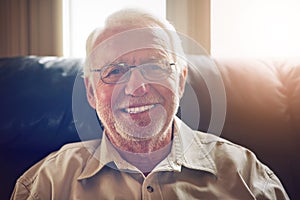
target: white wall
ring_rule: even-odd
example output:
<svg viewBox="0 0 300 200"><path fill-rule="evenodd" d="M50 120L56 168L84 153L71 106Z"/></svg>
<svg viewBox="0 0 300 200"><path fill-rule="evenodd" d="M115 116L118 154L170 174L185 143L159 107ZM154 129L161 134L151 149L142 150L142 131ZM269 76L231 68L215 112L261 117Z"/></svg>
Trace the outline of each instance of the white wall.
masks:
<svg viewBox="0 0 300 200"><path fill-rule="evenodd" d="M211 54L215 57L300 57L300 0L211 0Z"/></svg>

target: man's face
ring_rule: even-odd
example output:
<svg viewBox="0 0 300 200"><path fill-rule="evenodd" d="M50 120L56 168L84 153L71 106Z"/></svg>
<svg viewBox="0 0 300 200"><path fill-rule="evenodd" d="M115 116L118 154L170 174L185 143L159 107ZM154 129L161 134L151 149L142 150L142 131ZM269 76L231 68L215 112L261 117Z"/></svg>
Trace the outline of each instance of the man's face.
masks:
<svg viewBox="0 0 300 200"><path fill-rule="evenodd" d="M170 136L172 122L178 107L180 98L183 92L186 74L185 70L179 70L179 66L172 66L172 70L168 77L160 80L153 81L146 79L138 68L131 69L131 74L127 82L115 84L107 84L102 81L98 72L92 72L92 79L86 79L87 94L90 105L95 109L106 130L107 137L118 147L131 151L133 145L139 142L144 142L153 140L159 143ZM110 63L125 63L131 66L137 66L148 63L157 62L157 61L171 63L172 61L166 52L155 49L145 49L131 52L121 56ZM168 63L167 67L171 67Z"/></svg>

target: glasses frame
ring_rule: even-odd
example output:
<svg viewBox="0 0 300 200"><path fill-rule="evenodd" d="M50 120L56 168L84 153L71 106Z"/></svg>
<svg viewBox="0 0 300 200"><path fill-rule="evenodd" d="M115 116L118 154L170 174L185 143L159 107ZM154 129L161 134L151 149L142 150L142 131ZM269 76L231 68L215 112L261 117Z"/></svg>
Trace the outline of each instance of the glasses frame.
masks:
<svg viewBox="0 0 300 200"><path fill-rule="evenodd" d="M130 69L125 73L129 73L128 78L124 79L120 81L114 82L109 82L105 81L105 80L102 76L102 72L112 64L106 65L103 68L99 69L91 69L90 72L98 72L100 76L101 81L106 84L120 84L128 82L131 76L132 69L139 69L139 67L144 65L148 63L143 63L145 64L137 65L128 65L126 66ZM172 66L175 66L176 64L177 63L169 62L168 63L170 67L168 71L168 78L172 73ZM163 77L162 79L152 80L148 79L144 74L142 70L140 70L141 75L142 73L143 78L149 81L154 81L163 80ZM114 64L117 65L122 63L117 63L119 64ZM126 64L125 62L124 64Z"/></svg>

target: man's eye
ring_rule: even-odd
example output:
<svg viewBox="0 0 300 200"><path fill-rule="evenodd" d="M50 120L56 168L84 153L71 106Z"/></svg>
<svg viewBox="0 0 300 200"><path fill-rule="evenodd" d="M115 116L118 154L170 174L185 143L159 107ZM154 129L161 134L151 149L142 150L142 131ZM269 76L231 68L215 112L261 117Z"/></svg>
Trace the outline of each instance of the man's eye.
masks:
<svg viewBox="0 0 300 200"><path fill-rule="evenodd" d="M147 69L147 70L158 71L162 71L163 69L160 65L156 64L148 64L143 67Z"/></svg>
<svg viewBox="0 0 300 200"><path fill-rule="evenodd" d="M122 73L122 70L120 69L114 69L110 71L109 74L110 75L114 75L115 74L116 75Z"/></svg>
<svg viewBox="0 0 300 200"><path fill-rule="evenodd" d="M156 65L151 65L151 69L154 70L162 70L162 68L160 66Z"/></svg>
<svg viewBox="0 0 300 200"><path fill-rule="evenodd" d="M123 67L117 66L113 66L107 70L106 77L111 76L117 76L125 74L125 73L129 70Z"/></svg>

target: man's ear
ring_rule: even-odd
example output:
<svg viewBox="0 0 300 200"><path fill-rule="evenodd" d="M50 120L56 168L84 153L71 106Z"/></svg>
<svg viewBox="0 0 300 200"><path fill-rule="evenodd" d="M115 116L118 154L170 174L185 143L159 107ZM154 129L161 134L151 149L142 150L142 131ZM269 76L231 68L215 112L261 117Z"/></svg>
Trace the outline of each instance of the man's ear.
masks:
<svg viewBox="0 0 300 200"><path fill-rule="evenodd" d="M84 80L86 91L87 99L91 107L95 109L96 107L96 100L94 92L93 84L90 79L89 77L85 77Z"/></svg>
<svg viewBox="0 0 300 200"><path fill-rule="evenodd" d="M188 68L186 67L184 67L180 75L179 86L179 92L180 98L182 97L185 89L185 85L188 73Z"/></svg>

